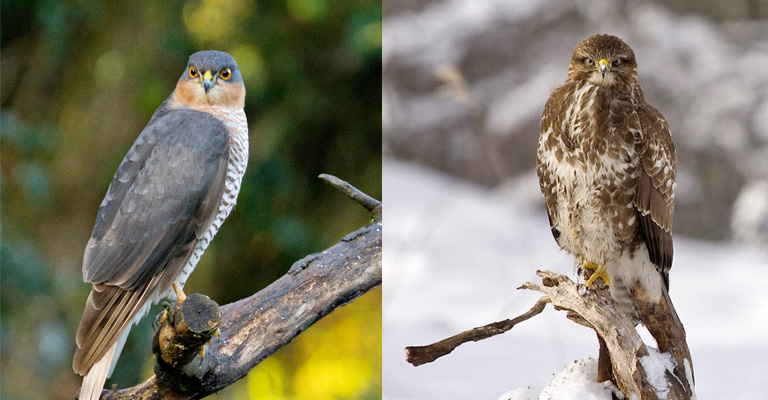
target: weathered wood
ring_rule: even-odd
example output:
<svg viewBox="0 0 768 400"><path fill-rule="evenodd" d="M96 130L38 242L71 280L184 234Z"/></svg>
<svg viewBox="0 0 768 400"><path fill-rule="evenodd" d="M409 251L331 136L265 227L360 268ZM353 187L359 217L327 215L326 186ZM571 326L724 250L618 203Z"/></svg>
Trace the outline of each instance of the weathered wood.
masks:
<svg viewBox="0 0 768 400"><path fill-rule="evenodd" d="M574 314L594 330L605 342L612 364L617 387L629 398L654 400L658 399L654 390L648 382L646 372L641 366L639 358L649 355L646 347L636 330L632 321L618 310L606 289L588 290L581 284L581 288L566 276L558 275L548 271L536 271L538 275L550 285L538 285L531 283L525 283L524 288L541 292L548 297L556 310L564 310Z"/></svg>
<svg viewBox="0 0 768 400"><path fill-rule="evenodd" d="M651 333L658 340L660 355L656 350L647 348L635 328L636 321L620 312L605 286L598 285L593 289L588 289L583 285L577 285L568 277L547 271L537 271L537 275L542 279L542 284L526 283L521 288L540 292L544 295L529 312L518 318L525 316L520 322L540 313L546 303L552 304L556 310L566 311L567 318L596 332L600 349L598 364L598 376L600 381L611 379L625 397L643 400L672 399L689 399L694 396L693 371L684 331L668 297L660 304L646 302L643 292L634 292L639 300L638 314ZM514 325L506 320L467 331L431 345L407 348L407 360L415 365L433 361L440 356L447 354L460 344L469 340L480 340L508 330ZM658 358L670 355L675 364L672 371L667 370L660 382L657 375L650 377L645 365L655 365ZM498 324L505 326L504 330L497 329ZM478 330L487 333L478 336Z"/></svg>
<svg viewBox="0 0 768 400"><path fill-rule="evenodd" d="M375 199L362 192L347 182L340 179L332 175L326 174L320 174L318 177L337 189L364 207L368 210L373 212L375 208L381 204L380 200Z"/></svg>
<svg viewBox="0 0 768 400"><path fill-rule="evenodd" d="M458 346L469 341L479 341L505 332L511 329L516 325L542 312L547 303L546 299L540 299L529 311L515 318L497 322L480 327L471 329L429 345L423 346L409 346L405 348L406 354L406 360L413 365L417 366L435 361L438 358L450 353Z"/></svg>
<svg viewBox="0 0 768 400"><path fill-rule="evenodd" d="M382 237L381 204L377 204L373 222L344 237L340 242L324 251L306 257L296 262L284 276L250 297L221 307L220 335L207 344L203 358L194 357L188 364L175 366L155 361L155 375L140 385L120 390L104 392L107 399L199 399L220 390L246 375L256 365L288 343L314 323L332 311L380 285L382 280Z"/></svg>
<svg viewBox="0 0 768 400"><path fill-rule="evenodd" d="M217 304L209 298L201 294L191 294L181 303L177 302L167 309L161 312L160 325L153 339L153 351L159 363L164 363L168 366L173 367L187 364L202 352L206 343L217 333L221 319L221 312Z"/></svg>
<svg viewBox="0 0 768 400"><path fill-rule="evenodd" d="M609 353L605 342L600 335L597 335L599 346L597 373L597 381L600 382L610 381L616 383L614 375L613 377L611 362Z"/></svg>
<svg viewBox="0 0 768 400"><path fill-rule="evenodd" d="M678 399L685 399L692 398L695 393L695 383L694 373L690 351L687 342L684 328L665 289L661 302L649 302L646 293L638 283L633 290L633 294L637 301L637 312L643 325L647 328L656 341L660 352L671 355L675 364L673 372L668 372L667 380L670 384L671 398Z"/></svg>

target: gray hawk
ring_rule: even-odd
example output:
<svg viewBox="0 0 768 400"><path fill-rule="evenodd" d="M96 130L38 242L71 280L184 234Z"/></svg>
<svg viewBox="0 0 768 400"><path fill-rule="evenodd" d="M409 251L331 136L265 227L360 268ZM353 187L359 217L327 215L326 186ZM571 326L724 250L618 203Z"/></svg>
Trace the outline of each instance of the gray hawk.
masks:
<svg viewBox="0 0 768 400"><path fill-rule="evenodd" d="M187 65L174 90L155 112L130 149L116 172L98 212L91 236L84 253L82 269L84 281L93 285L76 335L77 348L72 368L84 377L79 399L99 399L105 381L112 371L130 330L148 311L151 305L165 298L184 300L182 287L221 225L234 207L248 159L248 127L244 111L245 87L237 63L231 55L218 51L201 51L191 55Z"/></svg>

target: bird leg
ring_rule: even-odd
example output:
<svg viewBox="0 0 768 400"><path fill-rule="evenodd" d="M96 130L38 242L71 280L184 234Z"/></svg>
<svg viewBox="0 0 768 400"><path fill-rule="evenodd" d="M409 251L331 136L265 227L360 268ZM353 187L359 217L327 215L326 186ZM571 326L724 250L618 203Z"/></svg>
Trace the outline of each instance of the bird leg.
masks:
<svg viewBox="0 0 768 400"><path fill-rule="evenodd" d="M606 286L610 285L610 280L607 273L607 269L605 265L599 265L593 262L583 261L582 265L583 267L591 270L595 270L595 272L591 274L590 278L586 282L586 286L591 288L593 284L597 278L601 278Z"/></svg>
<svg viewBox="0 0 768 400"><path fill-rule="evenodd" d="M186 296L183 291L180 285L176 282L175 281L172 285L178 300L177 301L178 303L182 303L186 300Z"/></svg>
<svg viewBox="0 0 768 400"><path fill-rule="evenodd" d="M203 345L199 353L198 358L202 359L204 357L205 353L205 346L210 345L210 343L212 339L211 339ZM213 336L213 337L218 338L220 333L220 329L218 328L214 331Z"/></svg>

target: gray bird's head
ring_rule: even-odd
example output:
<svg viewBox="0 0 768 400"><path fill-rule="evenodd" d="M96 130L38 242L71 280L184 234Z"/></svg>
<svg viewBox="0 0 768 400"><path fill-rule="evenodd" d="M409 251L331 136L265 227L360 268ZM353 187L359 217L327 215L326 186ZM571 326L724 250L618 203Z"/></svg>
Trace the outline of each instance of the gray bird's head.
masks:
<svg viewBox="0 0 768 400"><path fill-rule="evenodd" d="M602 34L591 36L579 43L573 53L569 70L569 79L576 80L586 80L593 84L609 88L631 84L636 80L636 72L637 66L634 53L630 47L622 40L615 36Z"/></svg>
<svg viewBox="0 0 768 400"><path fill-rule="evenodd" d="M195 53L190 56L186 69L178 81L173 96L174 102L193 108L204 106L221 106L231 108L244 108L245 90L241 73L235 59L227 53L219 51L209 50Z"/></svg>

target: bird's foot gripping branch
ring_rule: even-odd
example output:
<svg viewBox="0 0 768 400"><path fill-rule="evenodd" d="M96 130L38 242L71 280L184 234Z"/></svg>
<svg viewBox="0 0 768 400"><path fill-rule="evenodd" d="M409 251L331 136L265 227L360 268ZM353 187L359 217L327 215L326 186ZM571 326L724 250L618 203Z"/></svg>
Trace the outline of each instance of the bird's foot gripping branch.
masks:
<svg viewBox="0 0 768 400"><path fill-rule="evenodd" d="M668 308L667 302L654 303L643 300L644 296L639 285L635 288L635 294L640 301L639 316L659 345L658 351L645 345L635 328L635 322L619 310L606 287L591 291L566 276L547 271L537 271L537 275L542 279L541 285L528 282L518 288L540 292L544 294L530 310L515 318L493 323L466 331L427 346L412 346L406 348L406 360L415 366L431 362L451 352L460 345L469 341L477 341L506 332L516 325L541 313L547 304L551 304L556 310L566 311L567 318L596 332L600 349L598 364L598 380L611 380L624 398L646 400L695 398L695 391L691 359L683 327L676 318L660 318L653 315L673 315Z"/></svg>
<svg viewBox="0 0 768 400"><path fill-rule="evenodd" d="M382 221L381 204L338 178L326 175L321 177L371 211L372 221L325 250L303 258L295 263L289 272L267 287L247 298L219 307L205 296L192 294L181 304L175 304L160 324L153 345L156 356L155 375L143 383L130 388L102 392L102 399L198 399L218 391L243 377L259 363L290 342L314 323L335 309L353 300L381 284L382 278Z"/></svg>

